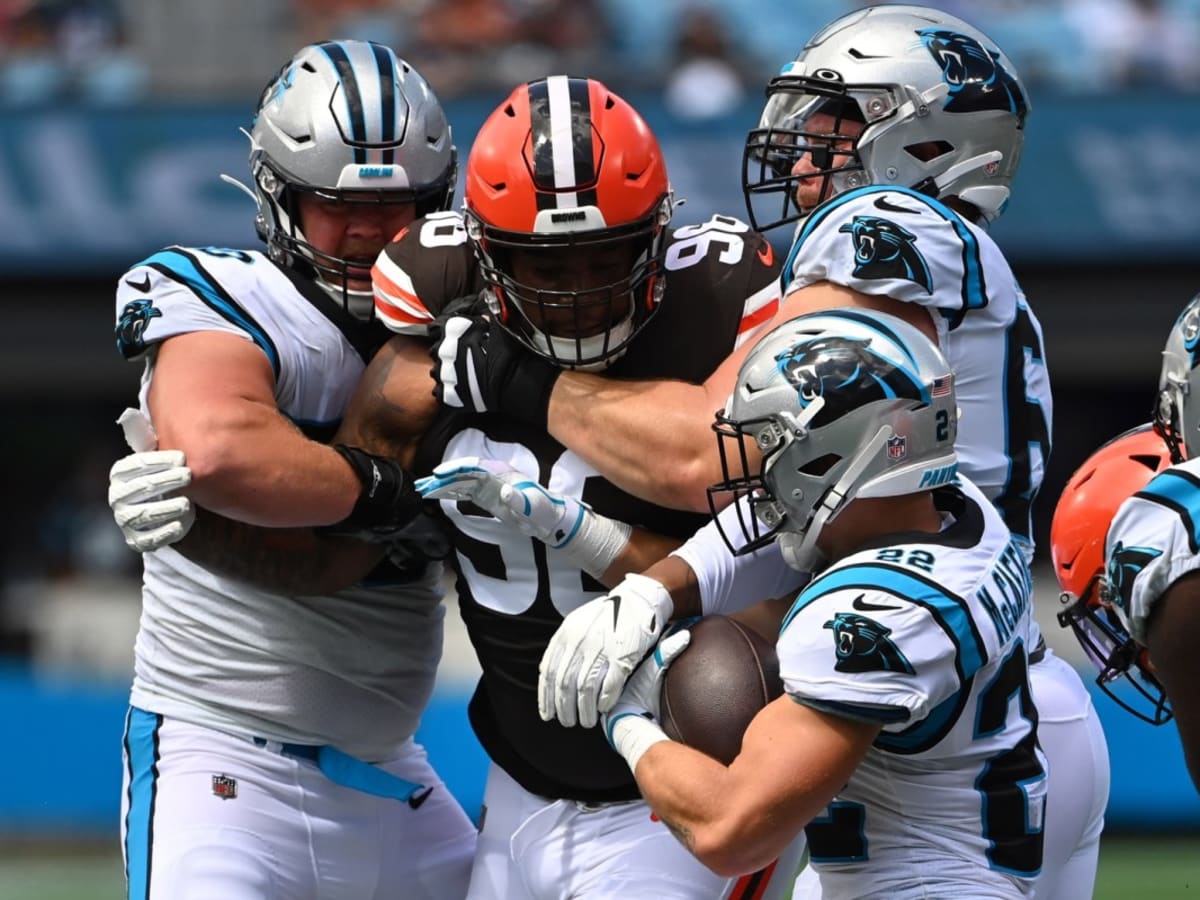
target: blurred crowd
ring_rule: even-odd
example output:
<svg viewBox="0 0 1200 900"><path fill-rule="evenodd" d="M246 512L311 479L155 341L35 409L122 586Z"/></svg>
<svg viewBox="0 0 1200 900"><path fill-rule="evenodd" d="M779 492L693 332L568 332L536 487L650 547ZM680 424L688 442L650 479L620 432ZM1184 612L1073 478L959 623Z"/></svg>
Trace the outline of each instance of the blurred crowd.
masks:
<svg viewBox="0 0 1200 900"><path fill-rule="evenodd" d="M250 100L270 73L264 68L299 44L326 38L362 38L389 44L423 72L445 100L468 93L494 93L553 71L587 74L607 81L620 90L659 89L680 115L698 118L720 114L760 87L818 26L863 3L847 0L428 0L209 0L201 5L174 0L0 0L0 104L27 107L67 101L95 104ZM1140 89L1200 92L1200 0L935 0L932 4L975 21L1009 53L1030 85L1084 94Z"/></svg>

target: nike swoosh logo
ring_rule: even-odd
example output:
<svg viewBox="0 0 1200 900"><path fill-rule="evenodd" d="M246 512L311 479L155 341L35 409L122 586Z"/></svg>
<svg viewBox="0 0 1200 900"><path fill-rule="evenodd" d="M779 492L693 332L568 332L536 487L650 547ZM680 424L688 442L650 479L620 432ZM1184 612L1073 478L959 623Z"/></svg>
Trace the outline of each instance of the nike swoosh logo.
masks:
<svg viewBox="0 0 1200 900"><path fill-rule="evenodd" d="M920 215L920 210L895 205L887 201L886 197L879 197L873 202L876 208L884 211L915 215Z"/></svg>
<svg viewBox="0 0 1200 900"><path fill-rule="evenodd" d="M898 606L884 605L877 605L864 600L864 595L861 594L853 600L851 605L855 610L863 612L893 610L902 609Z"/></svg>
<svg viewBox="0 0 1200 900"><path fill-rule="evenodd" d="M136 290L142 293L149 293L150 289L150 280L148 275L144 275L142 282L136 282L130 279L126 279L125 283Z"/></svg>
<svg viewBox="0 0 1200 900"><path fill-rule="evenodd" d="M773 246L768 242L764 241L764 246L759 248L756 252L760 260L764 266L769 267L773 265L774 259L774 255Z"/></svg>
<svg viewBox="0 0 1200 900"><path fill-rule="evenodd" d="M414 794L408 798L408 805L414 810L419 809L428 798L435 788L429 787L423 791Z"/></svg>

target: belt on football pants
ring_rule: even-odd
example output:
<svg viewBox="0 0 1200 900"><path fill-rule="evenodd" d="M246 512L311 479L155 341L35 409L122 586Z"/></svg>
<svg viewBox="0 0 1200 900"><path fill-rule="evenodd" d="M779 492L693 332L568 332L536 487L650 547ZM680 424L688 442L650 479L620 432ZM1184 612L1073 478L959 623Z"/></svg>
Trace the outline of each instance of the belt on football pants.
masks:
<svg viewBox="0 0 1200 900"><path fill-rule="evenodd" d="M322 746L279 743L256 737L252 740L257 746L264 747L270 746L277 747L282 754L314 764L331 781L342 786L376 796L410 802L426 786L405 780L373 764L366 762L328 745Z"/></svg>

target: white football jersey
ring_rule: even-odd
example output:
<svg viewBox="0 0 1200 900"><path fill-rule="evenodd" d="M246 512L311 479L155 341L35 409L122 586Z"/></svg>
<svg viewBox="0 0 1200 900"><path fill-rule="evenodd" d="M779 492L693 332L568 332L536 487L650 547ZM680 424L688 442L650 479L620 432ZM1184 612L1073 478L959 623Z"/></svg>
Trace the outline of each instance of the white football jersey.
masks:
<svg viewBox="0 0 1200 900"><path fill-rule="evenodd" d="M783 273L787 293L824 280L869 295L881 295L927 307L935 324L940 346L954 373L960 417L956 447L960 471L979 486L1002 514L1011 531L1030 546L1022 549L1032 557L1030 509L1043 477L1050 446L1052 404L1041 329L1001 251L987 233L936 200L912 190L894 186L871 186L841 194L816 209L800 226Z"/></svg>
<svg viewBox="0 0 1200 900"><path fill-rule="evenodd" d="M1142 645L1146 644L1146 630L1155 602L1183 575L1200 570L1200 459L1192 459L1164 470L1120 506L1110 525L1106 540L1106 569L1116 611L1131 636Z"/></svg>
<svg viewBox="0 0 1200 900"><path fill-rule="evenodd" d="M844 789L805 830L824 896L898 898L941 896L1018 897L1030 893L1042 863L1045 763L1037 741L1037 711L1029 694L1028 667L1032 578L1019 546L979 489L965 481L933 494L947 524L939 535L892 535L833 564L803 589L786 617L777 646L784 688L793 700L823 712L882 725L882 732Z"/></svg>
<svg viewBox="0 0 1200 900"><path fill-rule="evenodd" d="M414 733L431 692L442 643L440 565L430 565L416 580L388 579L386 566L376 571L380 576L332 596L281 596L207 572L168 546L144 556L143 610L135 650L135 672L131 702L142 709L225 731L296 744L331 745L366 760L388 759ZM330 438L366 364L355 343L367 344L368 326L353 319L311 282L277 266L259 252L168 247L131 268L120 280L116 299L118 348L130 359L145 357L140 406L147 416L146 396L154 371L154 345L172 336L197 331L222 331L242 336L260 347L275 371L277 407L311 437Z"/></svg>

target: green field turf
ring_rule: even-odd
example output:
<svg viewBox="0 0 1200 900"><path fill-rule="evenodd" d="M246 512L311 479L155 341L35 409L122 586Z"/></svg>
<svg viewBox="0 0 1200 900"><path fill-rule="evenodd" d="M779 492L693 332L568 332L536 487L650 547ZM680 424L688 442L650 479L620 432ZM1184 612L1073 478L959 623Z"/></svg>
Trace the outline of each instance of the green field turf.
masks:
<svg viewBox="0 0 1200 900"><path fill-rule="evenodd" d="M1100 870L1094 900L1200 900L1200 833L1166 838L1107 837L1102 847ZM109 853L95 850L75 851L65 855L45 848L15 856L0 843L0 900L123 900L123 881L119 859Z"/></svg>

